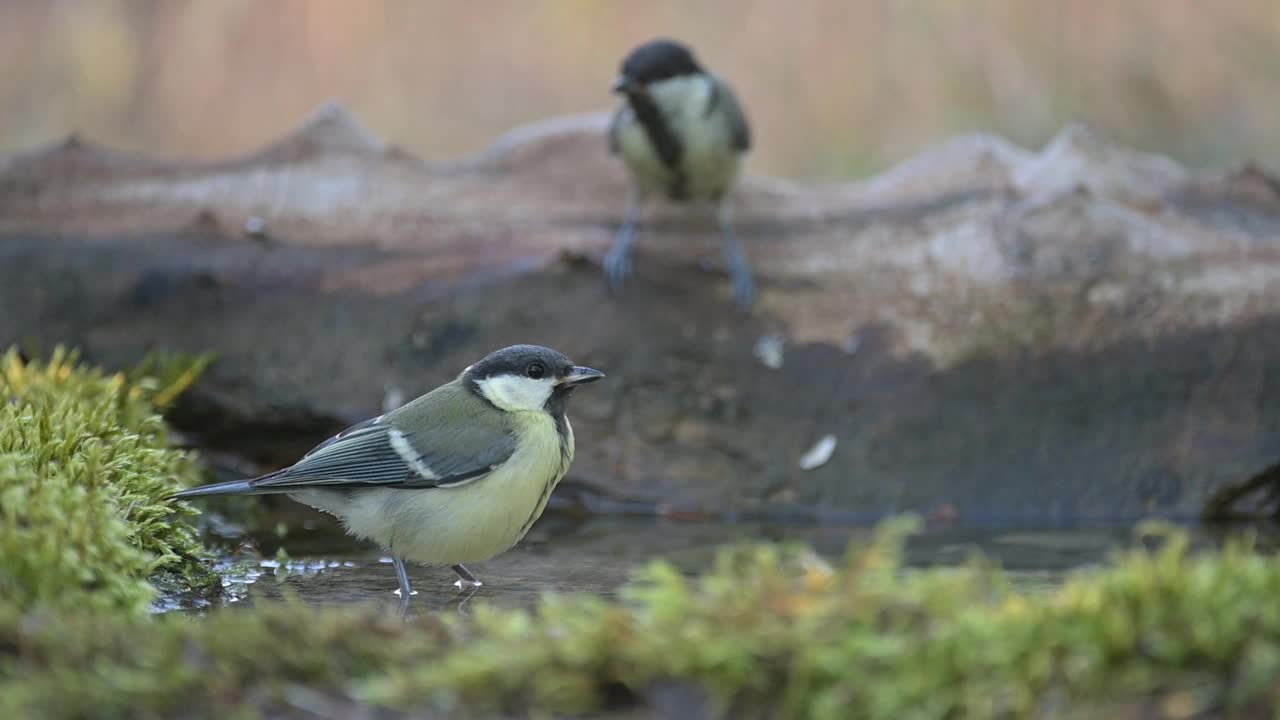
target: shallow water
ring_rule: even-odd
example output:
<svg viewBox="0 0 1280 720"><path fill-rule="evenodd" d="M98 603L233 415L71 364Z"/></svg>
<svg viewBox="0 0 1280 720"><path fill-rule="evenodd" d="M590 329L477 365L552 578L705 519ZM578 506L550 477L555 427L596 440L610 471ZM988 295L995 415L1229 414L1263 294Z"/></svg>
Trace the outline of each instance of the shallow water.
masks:
<svg viewBox="0 0 1280 720"><path fill-rule="evenodd" d="M689 574L709 568L717 548L739 541L795 541L805 543L827 558L839 559L850 542L870 540L874 530L871 526L797 525L677 521L660 519L608 516L583 519L547 515L520 545L498 558L468 566L484 584L467 595L458 594L453 573L446 568L411 567L410 574L416 593L413 606L417 612L462 607L481 599L507 606L530 606L546 592L614 595L635 569L655 559L665 559ZM374 548L349 539L325 518L292 529L282 540L271 536L256 539L256 549L229 554L222 564L226 594L212 604L239 606L280 598L288 592L312 604L331 605L362 603L397 604L395 573L389 559ZM1131 526L1112 527L1026 528L992 525L978 527L949 525L925 528L907 542L906 560L913 567L963 564L976 551L1000 564L1017 587L1032 591L1055 588L1070 570L1101 564L1115 551L1139 543ZM1207 527L1187 527L1196 546L1215 546L1229 532ZM165 598L156 610L204 610L211 603L191 598ZM275 559L276 546L283 546L289 555L283 570ZM1277 545L1274 535L1261 536L1260 548Z"/></svg>

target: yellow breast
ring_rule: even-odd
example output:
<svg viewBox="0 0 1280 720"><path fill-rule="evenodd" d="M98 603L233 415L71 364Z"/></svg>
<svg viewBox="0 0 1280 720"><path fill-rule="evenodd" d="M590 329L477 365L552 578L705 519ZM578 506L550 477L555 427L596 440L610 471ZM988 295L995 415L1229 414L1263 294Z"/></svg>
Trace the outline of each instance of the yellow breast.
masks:
<svg viewBox="0 0 1280 720"><path fill-rule="evenodd" d="M350 532L376 541L390 552L415 562L437 565L448 565L486 560L504 551L520 540L542 513L552 491L566 473L573 456L572 428L568 426L563 442L552 418L544 412L520 413L520 441L513 455L494 472L476 481L454 488L437 488L421 490L387 489L365 493L344 519Z"/></svg>

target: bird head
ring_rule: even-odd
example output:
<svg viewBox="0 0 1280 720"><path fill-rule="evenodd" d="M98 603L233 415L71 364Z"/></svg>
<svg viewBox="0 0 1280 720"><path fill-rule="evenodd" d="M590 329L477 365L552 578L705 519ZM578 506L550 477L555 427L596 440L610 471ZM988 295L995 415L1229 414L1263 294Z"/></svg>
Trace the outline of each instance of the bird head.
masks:
<svg viewBox="0 0 1280 720"><path fill-rule="evenodd" d="M468 386L498 408L507 412L545 410L549 400L565 398L575 387L604 378L604 373L594 369L576 365L562 354L550 348L534 345L514 345L491 353L465 370L461 377Z"/></svg>
<svg viewBox="0 0 1280 720"><path fill-rule="evenodd" d="M681 43L667 39L657 39L639 46L630 52L622 62L620 73L612 85L613 92L625 95L631 95L646 92L649 85L674 78L703 74L703 70L689 49Z"/></svg>

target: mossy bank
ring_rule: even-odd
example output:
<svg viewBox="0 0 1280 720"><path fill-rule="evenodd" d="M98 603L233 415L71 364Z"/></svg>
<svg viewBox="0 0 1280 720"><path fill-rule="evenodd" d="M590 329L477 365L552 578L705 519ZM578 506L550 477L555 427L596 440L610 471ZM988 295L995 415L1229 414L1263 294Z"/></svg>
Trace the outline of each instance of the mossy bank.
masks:
<svg viewBox="0 0 1280 720"><path fill-rule="evenodd" d="M152 582L205 589L217 580L200 560L205 556L189 519L195 512L165 499L170 493L198 481L198 466L192 456L171 446L165 424L158 413L195 379L207 361L195 358L150 359L131 371L109 374L79 365L75 354L58 349L46 362L26 361L13 349L0 357L0 601L17 608L86 607L142 611L156 595Z"/></svg>
<svg viewBox="0 0 1280 720"><path fill-rule="evenodd" d="M5 610L0 615L0 711L7 717L348 717L474 717L572 714L683 717L944 718L969 717L1269 717L1280 699L1280 565L1238 541L1219 553L1193 557L1179 534L1166 535L1162 550L1129 553L1104 570L1078 576L1052 594L1029 596L1012 590L999 571L979 563L957 570L904 571L899 563L899 532L888 532L872 547L851 550L845 563L833 568L805 550L763 546L725 550L713 571L691 581L660 562L643 571L617 603L586 596L546 598L533 612L477 605L470 615L429 615L406 621L372 608L321 609L290 602L241 611L215 611L202 618Z"/></svg>

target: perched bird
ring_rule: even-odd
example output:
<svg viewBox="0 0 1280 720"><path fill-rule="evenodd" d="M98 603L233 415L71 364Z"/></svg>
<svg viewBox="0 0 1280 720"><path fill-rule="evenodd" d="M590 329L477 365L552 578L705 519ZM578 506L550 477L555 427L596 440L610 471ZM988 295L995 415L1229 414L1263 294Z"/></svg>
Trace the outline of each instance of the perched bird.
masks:
<svg viewBox="0 0 1280 720"><path fill-rule="evenodd" d="M633 180L624 222L603 264L610 287L619 288L630 270L630 254L642 210L649 195L658 194L677 202L709 202L715 205L735 302L745 310L754 300L755 288L750 263L733 229L730 194L737 175L741 156L751 148L751 128L731 87L701 67L688 48L673 40L657 39L635 48L624 60L612 90L625 98L613 117L608 136L610 152L622 157Z"/></svg>
<svg viewBox="0 0 1280 720"><path fill-rule="evenodd" d="M403 609L412 593L405 561L451 567L459 577L458 587L481 584L462 563L487 560L514 546L540 516L553 489L566 473L574 457L574 436L564 408L575 387L604 378L600 371L574 365L563 354L542 346L516 345L493 352L464 370L456 379L388 413L357 424L318 445L292 466L257 478L213 484L178 492L176 498L231 494L283 494L340 518L350 534L379 543L394 559Z"/></svg>

